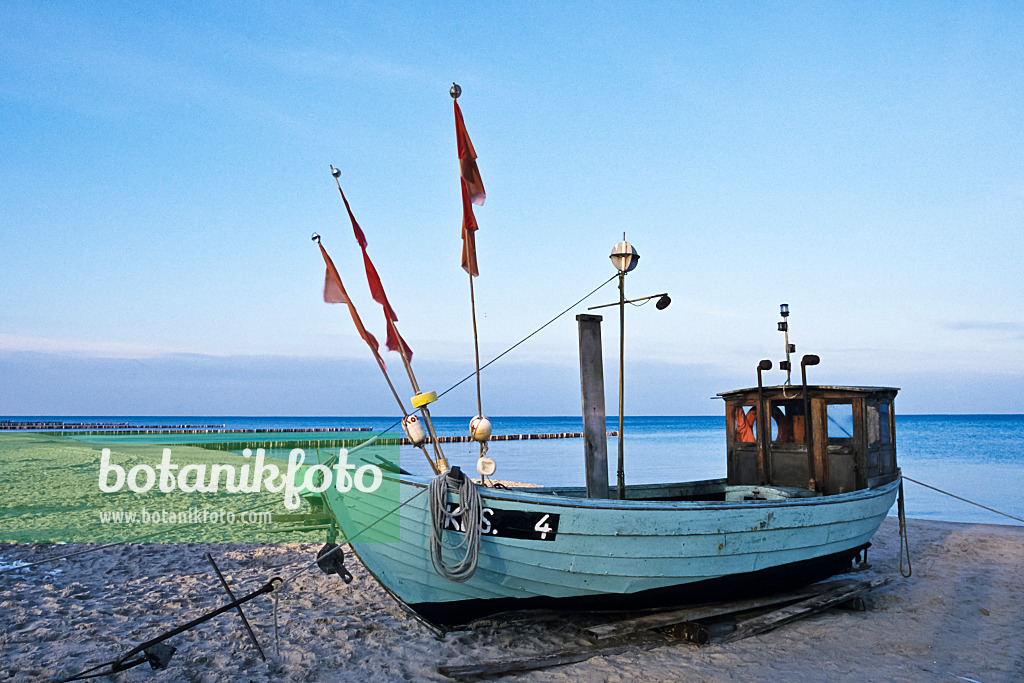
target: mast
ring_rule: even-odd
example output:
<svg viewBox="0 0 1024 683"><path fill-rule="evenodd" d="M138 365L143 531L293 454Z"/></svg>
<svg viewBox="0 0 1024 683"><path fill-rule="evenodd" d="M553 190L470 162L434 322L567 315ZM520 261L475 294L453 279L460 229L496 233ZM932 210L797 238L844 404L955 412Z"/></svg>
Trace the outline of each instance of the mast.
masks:
<svg viewBox="0 0 1024 683"><path fill-rule="evenodd" d="M477 154L466 130L461 110L457 101L462 93L461 87L454 82L449 92L452 98L455 118L457 148L460 165L460 178L463 212L462 235L463 242L462 266L468 273L474 348L477 407L477 413L470 423L470 433L472 438L479 443L480 451L477 467L482 483L495 471L495 462L487 457L488 441L491 434L491 424L489 419L483 416L480 371L479 337L475 304L474 279L479 273L475 244L475 234L478 228L472 204L483 205L486 195L476 162Z"/></svg>

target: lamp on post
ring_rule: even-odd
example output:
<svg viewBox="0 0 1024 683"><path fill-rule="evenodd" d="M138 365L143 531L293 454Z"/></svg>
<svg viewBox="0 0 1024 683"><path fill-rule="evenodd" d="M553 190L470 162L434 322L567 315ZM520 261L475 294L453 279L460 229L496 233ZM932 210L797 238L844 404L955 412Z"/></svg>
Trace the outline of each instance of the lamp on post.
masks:
<svg viewBox="0 0 1024 683"><path fill-rule="evenodd" d="M619 273L620 352L619 385L618 441L617 493L620 500L625 499L623 433L624 423L624 372L625 296L624 289L625 275L636 267L639 259L639 255L635 248L626 241L624 232L622 241L614 246L610 255L612 263Z"/></svg>
<svg viewBox="0 0 1024 683"><path fill-rule="evenodd" d="M618 445L617 499L625 499L624 458L623 440L624 418L624 365L625 303L638 304L657 298L656 307L660 311L670 306L671 300L667 293L663 293L629 300L625 299L624 285L625 275L636 267L639 255L634 247L625 240L625 233L622 241L614 246L610 256L613 265L619 272L619 302L591 307L587 310L592 310L618 305L620 315L620 349L619 394Z"/></svg>

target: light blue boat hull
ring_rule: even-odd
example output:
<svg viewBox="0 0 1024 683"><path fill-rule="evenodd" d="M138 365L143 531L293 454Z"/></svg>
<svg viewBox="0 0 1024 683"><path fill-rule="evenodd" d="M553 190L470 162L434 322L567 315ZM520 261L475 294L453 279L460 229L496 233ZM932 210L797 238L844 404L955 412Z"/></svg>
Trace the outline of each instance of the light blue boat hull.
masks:
<svg viewBox="0 0 1024 683"><path fill-rule="evenodd" d="M480 488L484 508L546 519L537 526L542 530L557 518L557 531L546 538L514 538L482 534L477 572L467 582L457 583L440 576L432 566L429 548L430 532L428 478L401 475L400 542L363 543L355 539L351 546L364 565L391 594L429 621L450 626L511 609L545 607L574 609L637 608L759 592L815 581L842 570L868 544L896 499L899 478L878 487L839 495L787 498L785 490L760 486L760 490L783 495L777 500L650 500L660 487L629 492L649 500L612 500L575 497L572 490ZM328 496L327 502L347 537L355 526L389 513L388 509L347 510L342 496ZM752 487L726 487L722 480L689 484L706 490ZM463 534L447 529L445 539L450 545L462 540ZM688 485L660 486L665 492Z"/></svg>

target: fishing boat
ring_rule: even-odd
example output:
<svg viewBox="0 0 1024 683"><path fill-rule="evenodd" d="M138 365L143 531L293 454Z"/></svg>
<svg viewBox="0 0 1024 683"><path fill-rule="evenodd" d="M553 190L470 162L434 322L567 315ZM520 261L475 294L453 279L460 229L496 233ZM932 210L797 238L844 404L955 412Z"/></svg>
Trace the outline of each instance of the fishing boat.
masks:
<svg viewBox="0 0 1024 683"><path fill-rule="evenodd" d="M866 549L897 497L902 481L897 467L893 410L897 388L807 385L807 368L820 362L813 354L801 358L801 384L792 384L786 304L778 328L786 333L785 384L764 387L761 372L772 368L771 360L757 364L758 387L724 392L727 476L721 479L626 486L622 462L622 369L620 352L619 471L617 487L610 489L599 315L578 315L587 486L503 488L488 480L496 465L486 454L491 427L480 409L478 350L476 363L478 412L469 429L481 446L477 480L446 461L432 426L428 407L437 394L420 391L410 364L411 350L398 333L395 316L367 253L367 242L338 183L363 258L373 298L384 307L389 349L400 353L415 393L410 413L387 378L404 416L402 424L411 443L424 451L435 476L417 476L394 467L382 477L397 494L393 500L353 498L331 488L306 494L315 509L327 511L363 566L399 603L430 624L448 629L497 613L532 609L591 610L639 609L778 591L826 578L845 569ZM473 277L477 275L474 204L483 204L483 186L457 99L462 89L453 85L464 216L462 265L469 275L471 302ZM357 329L388 378L374 338L367 333L318 235L314 234L327 266L323 300L347 303ZM619 277L620 343L624 336L625 277L640 257L624 237L610 255ZM369 539L366 529L389 523L395 532L385 541ZM321 551L325 571L347 572L325 560L342 552L334 545ZM659 309L668 304L668 295L657 295Z"/></svg>
<svg viewBox="0 0 1024 683"><path fill-rule="evenodd" d="M578 610L628 610L738 597L785 590L842 572L865 550L896 499L900 478L896 463L893 405L895 387L783 386L723 392L726 416L728 476L724 479L626 486L624 499L588 496L587 487L502 488L473 485L480 493L479 534L475 571L467 581L453 581L439 572L431 558L432 534L442 534L452 545L466 535L470 517L453 498L445 507L444 529L438 529L430 508L431 477L389 472L400 486L401 510L351 508L344 497L329 489L323 501L343 531L362 528L388 513L400 515L400 541L351 543L352 550L371 575L400 603L431 624L449 628L500 612L539 609ZM776 414L784 428L772 420L773 439L754 420L752 440L736 417L760 409L757 414Z"/></svg>

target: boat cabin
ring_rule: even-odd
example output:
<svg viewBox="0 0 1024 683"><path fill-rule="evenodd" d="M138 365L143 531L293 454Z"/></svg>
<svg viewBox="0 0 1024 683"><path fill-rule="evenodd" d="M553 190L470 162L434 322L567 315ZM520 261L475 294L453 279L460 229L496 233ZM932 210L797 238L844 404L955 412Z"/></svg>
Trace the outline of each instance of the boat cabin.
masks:
<svg viewBox="0 0 1024 683"><path fill-rule="evenodd" d="M727 424L727 485L732 486L764 486L804 488L826 496L871 488L892 481L897 473L893 403L898 389L885 387L793 386L786 385L738 390L719 394L725 401Z"/></svg>

